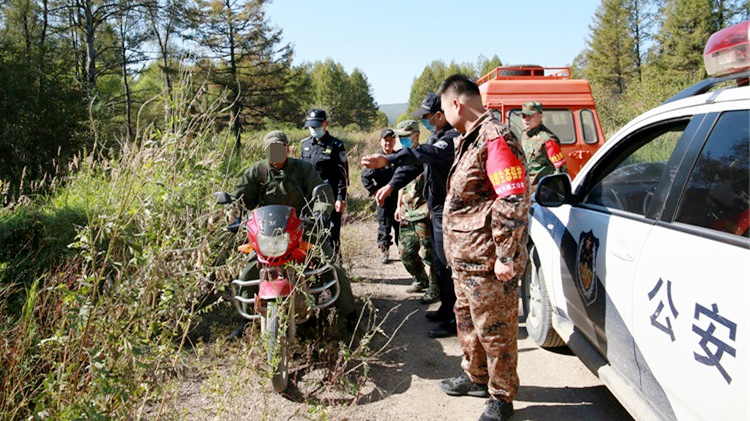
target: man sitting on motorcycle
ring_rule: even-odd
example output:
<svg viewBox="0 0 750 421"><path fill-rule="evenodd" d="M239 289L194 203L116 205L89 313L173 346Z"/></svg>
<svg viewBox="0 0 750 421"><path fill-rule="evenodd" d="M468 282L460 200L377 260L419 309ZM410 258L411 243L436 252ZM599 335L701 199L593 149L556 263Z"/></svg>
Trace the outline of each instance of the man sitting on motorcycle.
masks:
<svg viewBox="0 0 750 421"><path fill-rule="evenodd" d="M289 157L288 137L279 129L266 134L263 139L263 147L267 158L255 163L243 173L239 183L229 194L236 200L241 200L247 210L266 205L284 205L293 207L299 215L303 215L303 210L308 214L319 209L318 203L308 204L313 198L313 188L324 183L313 165L305 161ZM342 268L336 267L339 280L340 294L335 304L341 321L345 322L354 317L355 307L350 282ZM259 268L255 253L250 253L249 261L239 278L244 281L259 278ZM326 257L332 259L333 251L328 241L317 241ZM230 338L241 336L245 323L230 333Z"/></svg>

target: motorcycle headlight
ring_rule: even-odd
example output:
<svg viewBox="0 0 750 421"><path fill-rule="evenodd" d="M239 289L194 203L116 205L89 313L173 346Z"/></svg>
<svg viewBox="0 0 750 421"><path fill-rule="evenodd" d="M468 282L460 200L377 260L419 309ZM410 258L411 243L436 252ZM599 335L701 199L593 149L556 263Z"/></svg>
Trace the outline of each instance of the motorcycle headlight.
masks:
<svg viewBox="0 0 750 421"><path fill-rule="evenodd" d="M269 236L258 233L257 240L259 251L263 256L271 258L281 256L286 253L290 239L289 233L282 233L284 234Z"/></svg>

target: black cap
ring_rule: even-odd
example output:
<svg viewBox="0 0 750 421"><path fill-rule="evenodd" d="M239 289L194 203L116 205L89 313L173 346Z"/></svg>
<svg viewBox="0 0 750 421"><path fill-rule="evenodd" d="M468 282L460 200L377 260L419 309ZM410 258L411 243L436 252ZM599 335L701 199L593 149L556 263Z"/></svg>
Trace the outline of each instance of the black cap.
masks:
<svg viewBox="0 0 750 421"><path fill-rule="evenodd" d="M321 109L312 109L307 113L306 117L306 121L303 127L312 127L314 128L322 126L323 122L327 120L327 116L325 111Z"/></svg>
<svg viewBox="0 0 750 421"><path fill-rule="evenodd" d="M434 93L431 92L427 94L419 108L412 113L410 116L420 118L427 114L433 114L441 110L441 104L440 97Z"/></svg>
<svg viewBox="0 0 750 421"><path fill-rule="evenodd" d="M389 128L388 128L381 130L380 138L378 139L382 139L389 136L395 136L395 134L393 130Z"/></svg>

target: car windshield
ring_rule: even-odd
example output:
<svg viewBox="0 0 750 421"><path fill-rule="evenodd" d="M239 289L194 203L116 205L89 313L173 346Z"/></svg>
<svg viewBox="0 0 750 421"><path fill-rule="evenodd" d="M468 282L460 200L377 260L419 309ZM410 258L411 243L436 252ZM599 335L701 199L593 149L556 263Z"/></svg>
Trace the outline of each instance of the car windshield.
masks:
<svg viewBox="0 0 750 421"><path fill-rule="evenodd" d="M543 118L542 123L560 139L561 144L575 144L575 134L572 110L566 109L545 109L543 113ZM520 139L523 131L523 126L520 109L516 109L509 112L508 121L512 132Z"/></svg>

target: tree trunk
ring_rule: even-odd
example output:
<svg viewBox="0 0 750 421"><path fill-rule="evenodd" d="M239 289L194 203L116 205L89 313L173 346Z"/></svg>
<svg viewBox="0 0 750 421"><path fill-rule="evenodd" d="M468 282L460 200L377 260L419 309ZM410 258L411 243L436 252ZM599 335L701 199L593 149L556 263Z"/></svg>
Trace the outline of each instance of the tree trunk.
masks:
<svg viewBox="0 0 750 421"><path fill-rule="evenodd" d="M96 86L96 57L95 32L96 24L95 24L92 10L93 6L91 0L84 0L85 23L84 30L84 34L86 45L86 72L87 92L89 97L94 97Z"/></svg>
<svg viewBox="0 0 750 421"><path fill-rule="evenodd" d="M229 32L228 37L230 53L229 56L231 78L237 83L236 95L233 96L234 104L232 108L232 130L235 135L235 148L240 149L241 147L241 142L242 124L241 119L242 105L241 96L243 95L237 73L236 51L237 47L235 37L235 29L233 23L233 15L230 3L225 3L229 14L228 23Z"/></svg>
<svg viewBox="0 0 750 421"><path fill-rule="evenodd" d="M130 89L129 86L127 66L128 61L127 54L127 49L125 39L126 35L125 21L126 17L122 17L120 21L120 41L122 60L122 68L121 66L123 83L125 94L125 103L126 125L126 134L128 141L132 141L132 129L131 106L132 102Z"/></svg>

